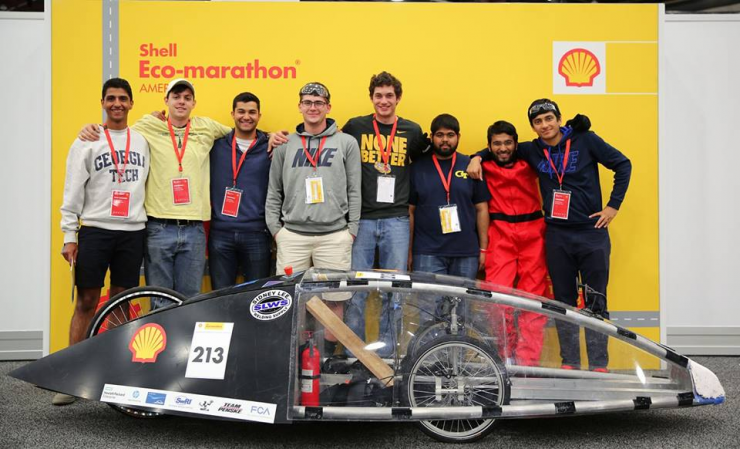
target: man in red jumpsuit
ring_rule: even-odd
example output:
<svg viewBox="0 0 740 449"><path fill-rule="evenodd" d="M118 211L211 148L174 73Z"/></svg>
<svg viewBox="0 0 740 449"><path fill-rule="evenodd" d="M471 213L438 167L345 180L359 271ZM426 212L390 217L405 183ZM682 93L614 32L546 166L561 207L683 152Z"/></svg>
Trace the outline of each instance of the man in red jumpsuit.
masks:
<svg viewBox="0 0 740 449"><path fill-rule="evenodd" d="M489 243L486 252L485 272L486 280L503 286L512 287L544 297L550 297L544 242L545 225L541 208L541 199L538 187L537 175L527 162L517 159L516 152L518 137L515 127L506 121L498 121L488 128L488 147L493 159L482 164L485 177L491 196L489 203L490 223L488 233ZM506 306L492 306L490 310L492 327L500 337L498 347L500 357L520 365L535 366L539 365L547 316L538 313L518 311L518 327L515 322L514 309Z"/></svg>

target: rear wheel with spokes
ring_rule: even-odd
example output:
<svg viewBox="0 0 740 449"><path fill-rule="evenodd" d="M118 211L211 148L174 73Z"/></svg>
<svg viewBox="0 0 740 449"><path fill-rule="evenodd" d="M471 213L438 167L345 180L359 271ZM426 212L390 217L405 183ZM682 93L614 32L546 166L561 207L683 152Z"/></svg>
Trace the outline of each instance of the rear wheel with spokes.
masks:
<svg viewBox="0 0 740 449"><path fill-rule="evenodd" d="M137 287L123 292L113 297L99 309L91 322L87 332L88 338L90 338L144 316L156 309L183 304L186 299L183 295L172 290L159 287ZM107 404L116 410L129 416L140 418L154 418L164 416L163 414L144 409L139 409L111 403Z"/></svg>
<svg viewBox="0 0 740 449"><path fill-rule="evenodd" d="M508 403L510 395L510 383L502 363L495 354L494 350L485 344L465 336L444 336L428 344L417 352L418 356L412 358L405 379L403 391L411 407L501 406ZM490 433L495 419L469 419L420 421L419 425L424 432L438 440L446 442L468 442L477 440Z"/></svg>
<svg viewBox="0 0 740 449"><path fill-rule="evenodd" d="M178 292L169 289L158 287L137 287L125 291L113 297L99 309L91 322L87 332L88 337L92 337L108 330L114 328L150 313L155 308L161 308L180 304L187 299Z"/></svg>
<svg viewBox="0 0 740 449"><path fill-rule="evenodd" d="M407 353L412 357L418 354L420 349L428 346L431 342L436 341L446 336L464 336L472 338L473 340L485 342L487 338L487 334L479 330L473 326L463 322L459 323L456 331L453 331L449 321L437 321L421 327L416 331L412 340L408 343Z"/></svg>

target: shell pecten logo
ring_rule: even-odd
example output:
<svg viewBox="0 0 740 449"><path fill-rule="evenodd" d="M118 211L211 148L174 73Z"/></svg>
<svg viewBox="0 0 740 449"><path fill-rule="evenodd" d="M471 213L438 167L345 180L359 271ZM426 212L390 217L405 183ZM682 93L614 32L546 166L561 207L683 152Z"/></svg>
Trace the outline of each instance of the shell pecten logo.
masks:
<svg viewBox="0 0 740 449"><path fill-rule="evenodd" d="M569 51L562 56L558 65L558 73L565 78L566 86L581 87L589 87L593 86L594 80L601 72L601 65L597 57L590 51L583 48L576 48Z"/></svg>
<svg viewBox="0 0 740 449"><path fill-rule="evenodd" d="M139 328L132 338L129 344L129 348L133 355L132 362L148 363L152 363L156 362L157 357L166 347L166 332L159 324L149 323Z"/></svg>

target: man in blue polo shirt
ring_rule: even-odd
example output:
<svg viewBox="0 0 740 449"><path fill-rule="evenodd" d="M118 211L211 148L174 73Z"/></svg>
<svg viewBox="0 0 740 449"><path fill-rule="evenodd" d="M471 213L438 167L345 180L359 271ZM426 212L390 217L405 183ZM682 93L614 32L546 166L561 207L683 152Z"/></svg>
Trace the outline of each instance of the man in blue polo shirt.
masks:
<svg viewBox="0 0 740 449"><path fill-rule="evenodd" d="M261 115L259 98L247 91L234 97L231 114L234 121L234 131L216 141L210 153L210 191L212 212L209 242L209 268L213 290L235 285L238 272L247 280L257 279L269 276L271 240L265 221L265 203L269 179L270 159L267 152L268 136L257 128Z"/></svg>
<svg viewBox="0 0 740 449"><path fill-rule="evenodd" d="M465 170L470 158L456 152L460 136L458 119L448 114L436 116L431 125L433 155L429 158L423 158L411 165L410 217L413 231L412 264L415 271L454 275L474 279L485 260L480 248L486 248L488 243L487 230L490 222L487 205L490 195L484 182L469 178Z"/></svg>

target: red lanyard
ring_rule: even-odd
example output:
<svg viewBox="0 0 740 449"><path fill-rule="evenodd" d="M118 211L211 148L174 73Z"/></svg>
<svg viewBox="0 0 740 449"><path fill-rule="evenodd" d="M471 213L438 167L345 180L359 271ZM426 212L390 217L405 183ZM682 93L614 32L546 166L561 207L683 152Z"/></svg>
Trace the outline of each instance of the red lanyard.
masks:
<svg viewBox="0 0 740 449"><path fill-rule="evenodd" d="M120 170L119 167L118 158L107 126L104 126L104 130L107 140L112 156L115 166L117 172L119 176L118 179L119 185L122 181L122 178L129 158L130 142L130 128L127 128L127 136L123 166Z"/></svg>
<svg viewBox="0 0 740 449"><path fill-rule="evenodd" d="M257 142L257 135L254 139L247 150L243 152L240 158L239 162L237 167L236 158L236 153L237 145L236 134L235 132L232 141L232 158L233 180L233 187L236 187L236 182L238 174L249 150L253 148Z"/></svg>
<svg viewBox="0 0 740 449"><path fill-rule="evenodd" d="M552 168L555 172L557 176L560 185L560 189L562 189L562 185L568 161L568 158L570 150L571 141L569 138L566 142L566 147L562 166L563 164L562 174L558 171L553 162L547 149L542 149L545 155Z"/></svg>
<svg viewBox="0 0 740 449"><path fill-rule="evenodd" d="M320 153L323 148L325 143L328 136L325 136L321 138L316 154L316 159L312 158L307 146L305 136L301 136L301 139L304 152L307 158L313 167L315 172L317 169L317 165L319 161Z"/></svg>
<svg viewBox="0 0 740 449"><path fill-rule="evenodd" d="M445 178L437 158L436 154L432 155L434 163L439 175L446 193L447 197L447 203L449 206L450 202L451 178L453 173L456 161L456 157L457 153L455 152L452 156L452 161L450 169L446 179Z"/></svg>
<svg viewBox="0 0 740 449"><path fill-rule="evenodd" d="M172 142L174 150L178 160L179 168L179 172L183 173L182 161L185 152L191 125L190 119L187 123L185 132L182 143L182 152L178 151L178 146L175 139L175 135L169 116L167 122L169 132Z"/></svg>
<svg viewBox="0 0 740 449"><path fill-rule="evenodd" d="M373 114L373 125L376 136L377 143L387 172L387 168L389 167L388 161L391 153L392 148L392 144L395 137L398 121L398 116L395 120L389 137L388 138L386 148L383 148L381 138L381 136L377 122Z"/></svg>

